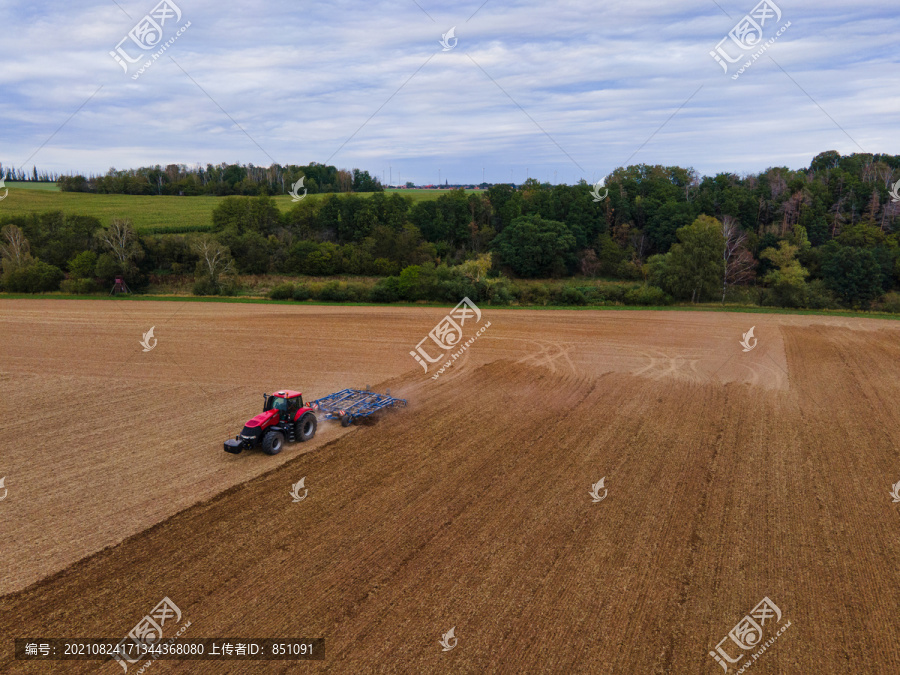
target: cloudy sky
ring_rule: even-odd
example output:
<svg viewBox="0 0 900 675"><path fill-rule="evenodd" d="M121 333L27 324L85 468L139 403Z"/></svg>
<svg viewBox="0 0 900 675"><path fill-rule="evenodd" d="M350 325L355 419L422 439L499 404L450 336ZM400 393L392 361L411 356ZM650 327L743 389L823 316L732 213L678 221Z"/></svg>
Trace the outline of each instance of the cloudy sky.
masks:
<svg viewBox="0 0 900 675"><path fill-rule="evenodd" d="M451 3L422 0L309 2L305 0L247 0L231 3L180 0L156 6L156 0L86 0L78 3L38 1L0 3L0 23L4 60L0 72L0 163L63 172L104 173L109 169L173 163L333 164L415 183L523 181L526 175L550 182L596 181L618 166L639 163L689 165L704 174L759 171L770 166L805 167L819 151L900 153L900 11L881 0L795 2L782 0L755 5L753 0L634 0L612 3L571 0L464 0Z"/></svg>

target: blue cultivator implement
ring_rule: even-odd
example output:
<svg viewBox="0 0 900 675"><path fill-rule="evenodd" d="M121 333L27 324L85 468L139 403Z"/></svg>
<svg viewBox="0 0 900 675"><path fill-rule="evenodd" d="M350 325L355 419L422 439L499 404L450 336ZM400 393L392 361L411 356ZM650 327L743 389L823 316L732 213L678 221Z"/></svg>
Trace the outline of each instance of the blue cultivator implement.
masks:
<svg viewBox="0 0 900 675"><path fill-rule="evenodd" d="M325 418L339 420L343 426L349 426L355 418L367 417L381 410L394 407L405 407L408 402L404 399L398 399L390 396L390 390L384 395L367 390L346 389L308 403L317 414L322 413Z"/></svg>

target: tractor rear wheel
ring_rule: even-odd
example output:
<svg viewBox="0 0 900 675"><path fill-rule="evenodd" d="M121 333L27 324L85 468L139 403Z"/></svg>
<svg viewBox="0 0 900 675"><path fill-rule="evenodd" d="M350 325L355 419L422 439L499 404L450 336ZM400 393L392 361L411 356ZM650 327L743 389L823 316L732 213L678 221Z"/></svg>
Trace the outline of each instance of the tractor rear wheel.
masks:
<svg viewBox="0 0 900 675"><path fill-rule="evenodd" d="M284 442L284 436L282 432L278 431L269 431L264 435L262 442L262 450L269 455L275 455L281 452Z"/></svg>
<svg viewBox="0 0 900 675"><path fill-rule="evenodd" d="M307 411L296 424L295 432L295 436L298 441L303 442L310 440L314 437L317 429L317 417L312 413Z"/></svg>

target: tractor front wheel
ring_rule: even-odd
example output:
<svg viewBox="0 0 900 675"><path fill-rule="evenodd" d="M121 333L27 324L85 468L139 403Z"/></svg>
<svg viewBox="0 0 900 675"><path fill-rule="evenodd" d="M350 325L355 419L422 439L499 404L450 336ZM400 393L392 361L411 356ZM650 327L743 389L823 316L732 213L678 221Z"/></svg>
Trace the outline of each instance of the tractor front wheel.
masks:
<svg viewBox="0 0 900 675"><path fill-rule="evenodd" d="M307 411L296 424L295 436L298 441L303 442L310 440L314 437L317 429L317 417L312 413Z"/></svg>
<svg viewBox="0 0 900 675"><path fill-rule="evenodd" d="M278 431L269 431L264 435L262 442L262 450L269 455L275 455L281 452L284 442L284 436L282 432Z"/></svg>

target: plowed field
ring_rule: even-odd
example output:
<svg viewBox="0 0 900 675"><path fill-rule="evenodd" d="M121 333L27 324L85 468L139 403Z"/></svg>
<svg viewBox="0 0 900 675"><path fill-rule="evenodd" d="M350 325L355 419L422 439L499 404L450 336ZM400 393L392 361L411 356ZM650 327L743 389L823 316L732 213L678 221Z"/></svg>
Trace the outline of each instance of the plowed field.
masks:
<svg viewBox="0 0 900 675"><path fill-rule="evenodd" d="M172 598L191 625L184 637L324 637L327 656L320 662L162 661L151 665L159 673L399 672L406 673L724 673L709 653L719 646L755 673L900 673L900 507L888 493L900 477L900 326L892 321L688 312L513 311L481 308L492 325L435 381L408 354L448 310L74 301L0 301L0 409L4 431L0 468L8 495L0 504L0 673L122 673L117 663L97 661L30 663L13 660L13 637L122 637L164 597ZM220 444L261 408L260 392L299 387L308 398L366 384L409 398L410 407L346 429L324 422L312 443L289 445L279 456L223 453ZM743 652L727 634L767 596L783 616L765 621L759 644ZM309 496L295 504L288 491L303 476ZM148 353L137 342L152 325L159 344ZM752 325L759 343L746 353L739 342ZM438 642L453 627L458 641L448 652ZM752 656L785 625L785 631L754 661ZM599 502L588 493L604 477Z"/></svg>

